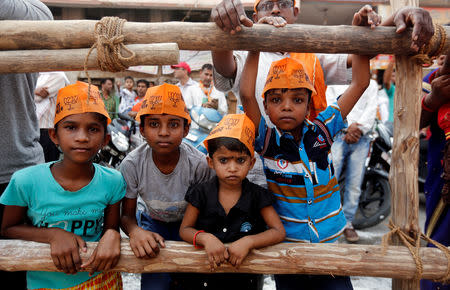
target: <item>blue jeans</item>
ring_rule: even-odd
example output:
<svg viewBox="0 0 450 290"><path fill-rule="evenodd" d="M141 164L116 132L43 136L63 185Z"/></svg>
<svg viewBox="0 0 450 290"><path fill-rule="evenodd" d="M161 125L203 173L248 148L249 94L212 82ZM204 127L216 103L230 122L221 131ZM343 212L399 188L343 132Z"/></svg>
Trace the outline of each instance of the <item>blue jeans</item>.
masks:
<svg viewBox="0 0 450 290"><path fill-rule="evenodd" d="M351 283L350 277L346 276L338 276L306 275L289 274L287 275L274 275L275 280L276 284L276 288L282 290L299 290L303 289L307 290L311 289L318 290L353 290L353 287Z"/></svg>
<svg viewBox="0 0 450 290"><path fill-rule="evenodd" d="M179 234L179 230L181 222L174 222L168 223L152 219L149 215L141 211L137 211L136 217L139 226L146 230L158 233L166 240L181 241ZM142 273L141 278L141 289L149 290L147 289L155 290L161 290L178 289L179 287L175 285L174 278L177 274L175 273Z"/></svg>
<svg viewBox="0 0 450 290"><path fill-rule="evenodd" d="M347 144L343 139L344 134L342 132L335 136L335 140L331 148L334 168L336 177L339 181L340 173L344 174L345 179L343 207L343 211L347 221L347 223L351 223L357 210L360 196L361 194L361 185L363 181L365 172L365 163L370 147L370 138L366 135L362 135L358 142L351 144ZM345 163L345 172L342 172L342 170Z"/></svg>

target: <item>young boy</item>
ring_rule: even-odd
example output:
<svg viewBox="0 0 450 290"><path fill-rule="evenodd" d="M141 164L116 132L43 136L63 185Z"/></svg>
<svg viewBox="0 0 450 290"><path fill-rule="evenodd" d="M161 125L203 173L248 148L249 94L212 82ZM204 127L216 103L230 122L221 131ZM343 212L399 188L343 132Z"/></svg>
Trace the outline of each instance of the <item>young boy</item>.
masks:
<svg viewBox="0 0 450 290"><path fill-rule="evenodd" d="M126 78L125 76L125 81L124 88L120 89L120 104L118 109L119 113L127 113L130 111L134 104L135 99L137 96L136 92L133 90L134 84L134 80L131 76L127 76Z"/></svg>
<svg viewBox="0 0 450 290"><path fill-rule="evenodd" d="M274 194L277 199L274 206L286 229L286 240L296 242L335 242L347 224L340 203L339 189L332 165L330 153L332 139L344 126L344 119L367 87L370 78L368 57L354 55L352 70L353 79L347 90L341 95L336 104L329 106L312 122L306 119L309 111L310 99L314 89L301 63L291 58L286 58L272 63L263 92L265 111L276 128L268 128L266 121L261 115L254 91L259 54L255 52L250 52L245 66L240 89L245 112L259 129L256 141L256 150L262 157L269 190ZM352 289L349 277L341 277L289 275L276 275L276 281L278 289L341 289Z"/></svg>
<svg viewBox="0 0 450 290"><path fill-rule="evenodd" d="M93 163L93 159L99 150L108 143L109 138L106 128L111 121L96 87L92 87L88 98L88 83L76 82L59 90L56 103L56 112L54 120L54 129L49 130L50 139L59 147L63 154L62 160L33 166L15 172L11 181L0 200L5 207L1 229L2 236L50 244L52 259L57 269L64 272L27 271L27 289L86 289L95 286L95 289L122 289L121 275L117 272L105 272L117 265L120 255L120 236L119 232L120 212L120 202L125 194L126 182L118 171ZM81 261L80 251L87 252L87 242L99 242L88 261ZM91 272L79 272L87 269Z"/></svg>
<svg viewBox="0 0 450 290"><path fill-rule="evenodd" d="M189 203L180 228L180 236L189 243L193 243L195 247L204 247L207 253L212 271L226 261L238 268L251 249L264 247L281 242L286 235L282 224L272 205L275 198L265 189L248 181L245 176L255 163L254 152L254 137L255 128L251 120L245 114L231 114L224 117L218 125L204 141L209 154L207 158L209 166L216 171L216 176L207 182L191 187L186 195L186 199ZM207 289L257 289L260 275L244 274L199 274L190 276L182 283L185 290ZM230 243L226 248L223 243Z"/></svg>
<svg viewBox="0 0 450 290"><path fill-rule="evenodd" d="M141 258L155 257L159 250L158 244L164 248L164 239L173 240L181 240L179 236L179 229L187 204L185 200L185 194L190 186L207 180L211 177L211 172L202 153L186 143L182 143L182 139L188 134L191 119L188 113L179 88L174 85L165 84L149 88L136 118L140 123L140 131L146 142L137 148L124 159L120 169L127 183L127 191L122 206L122 229L130 236L130 245L136 257ZM161 274L142 274L141 289L168 289L171 279L167 273ZM138 212L136 220L136 206L138 197L142 198L144 210Z"/></svg>

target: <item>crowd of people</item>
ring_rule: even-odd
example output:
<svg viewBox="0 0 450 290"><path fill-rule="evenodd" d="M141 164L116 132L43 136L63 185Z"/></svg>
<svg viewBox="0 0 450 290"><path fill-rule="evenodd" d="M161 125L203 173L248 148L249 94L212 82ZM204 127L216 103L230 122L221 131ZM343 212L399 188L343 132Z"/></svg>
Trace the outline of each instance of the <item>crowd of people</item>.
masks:
<svg viewBox="0 0 450 290"><path fill-rule="evenodd" d="M124 78L124 85L109 78L103 79L98 87L80 81L70 84L63 72L0 75L2 115L0 129L6 137L0 140L2 156L0 171L1 237L50 243L52 261L59 272L30 271L15 278L17 289L122 289L121 273L110 271L120 259L120 230L129 237L129 245L138 259L151 259L157 256L167 240L188 242L196 248L204 248L212 272L227 262L238 269L251 250L284 242L334 243L343 235L349 242L356 242L359 237L352 224L361 192L365 158L370 146L368 135L375 120L388 110L382 108L381 91L393 99L394 85L391 66L387 71L382 85L371 79L369 56L359 55L270 52L212 51L213 63L201 66L199 82L192 79L190 65L184 61L172 66L177 84L156 84L143 79ZM450 57L446 56L442 66L424 79L432 86L422 100L421 126L431 126L429 167L431 171L427 185L427 229L432 238L449 246L450 150L446 150L450 137L446 103L450 97ZM245 26L261 23L281 27L296 21L300 10L295 0L255 0L253 20L248 19L239 0L223 0L211 12L211 19L226 33L237 34ZM141 279L141 289L261 289L262 274L217 274L143 273ZM410 46L417 51L429 41L434 31L430 15L424 9L408 7L399 10L383 22L370 6L365 6L355 13L352 26L397 26L397 33L401 33L409 26L414 26ZM109 142L107 126L119 113L135 118L145 142L128 154L117 170L98 165L93 160L98 151ZM274 275L277 289L353 289L350 277L325 275ZM183 140L189 133L191 122L190 109L199 106L216 110L224 117L203 142L208 154L204 154ZM52 20L52 16L47 7L38 0L7 0L0 2L0 19ZM231 90L237 97L237 114L228 114L227 94ZM89 240L98 242L88 260L81 260L80 251L86 252ZM423 289L450 289L434 282L422 281ZM345 175L346 184L344 192L340 192L338 180ZM258 186L250 176L265 180ZM434 212L440 207L438 218Z"/></svg>

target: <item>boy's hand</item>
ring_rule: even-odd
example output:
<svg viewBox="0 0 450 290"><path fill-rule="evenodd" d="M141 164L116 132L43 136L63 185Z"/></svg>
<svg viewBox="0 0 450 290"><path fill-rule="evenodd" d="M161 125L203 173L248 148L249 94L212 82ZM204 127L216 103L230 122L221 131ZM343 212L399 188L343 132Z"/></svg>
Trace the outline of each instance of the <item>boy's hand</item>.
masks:
<svg viewBox="0 0 450 290"><path fill-rule="evenodd" d="M238 269L242 262L248 254L249 252L252 248L252 244L251 240L245 237L234 242L228 247L227 251L229 255L228 261L237 269Z"/></svg>
<svg viewBox="0 0 450 290"><path fill-rule="evenodd" d="M41 88L36 88L35 93L34 91L35 95L42 97L40 98L45 98L49 96L48 87L39 87Z"/></svg>
<svg viewBox="0 0 450 290"><path fill-rule="evenodd" d="M226 248L222 242L213 235L211 234L205 233L201 233L201 235L206 235L204 236L206 237L202 238L205 250L208 256L209 261L210 265L211 271L216 271L214 270L228 259L228 254L226 250Z"/></svg>
<svg viewBox="0 0 450 290"><path fill-rule="evenodd" d="M372 30L373 29L381 23L381 16L380 16L374 11L370 5L366 5L360 9L357 13L355 13L353 18L352 25L357 26L370 26Z"/></svg>
<svg viewBox="0 0 450 290"><path fill-rule="evenodd" d="M283 17L277 16L267 16L263 17L258 20L258 24L267 24L272 25L276 27L282 27L286 26L287 22Z"/></svg>
<svg viewBox="0 0 450 290"><path fill-rule="evenodd" d="M393 20L396 27L396 33L401 33L409 26L413 26L412 39L411 48L417 51L429 42L434 33L434 29L431 16L430 16L429 12L421 8L415 7L405 7L400 9L396 12Z"/></svg>
<svg viewBox="0 0 450 290"><path fill-rule="evenodd" d="M51 248L51 256L56 268L62 271L67 274L74 274L78 272L81 268L81 259L79 253L80 247L83 252L87 252L86 242L79 236L61 229L57 228L51 228L53 232L49 241Z"/></svg>
<svg viewBox="0 0 450 290"><path fill-rule="evenodd" d="M248 27L253 27L253 22L246 16L245 11L240 0L223 0L212 9L211 14L211 21L215 22L218 27L224 31L233 34L237 32L241 31L241 25Z"/></svg>
<svg viewBox="0 0 450 290"><path fill-rule="evenodd" d="M130 246L134 253L137 258L141 258L148 259L156 256L159 252L159 248L158 243L161 247L165 247L164 240L159 234L149 231L143 229L137 226L133 231L129 233L130 242Z"/></svg>
<svg viewBox="0 0 450 290"><path fill-rule="evenodd" d="M98 244L96 248L90 257L86 262L81 265L81 268L85 269L90 267L89 274L90 276L95 272L100 271L104 271L108 270L112 268L116 265L119 260L120 254L120 234L116 230L110 229L104 233Z"/></svg>
<svg viewBox="0 0 450 290"><path fill-rule="evenodd" d="M359 128L358 125L361 125L357 123L352 123L348 128L346 133L344 136L344 140L347 144L351 144L356 143L358 142L362 134L362 132Z"/></svg>

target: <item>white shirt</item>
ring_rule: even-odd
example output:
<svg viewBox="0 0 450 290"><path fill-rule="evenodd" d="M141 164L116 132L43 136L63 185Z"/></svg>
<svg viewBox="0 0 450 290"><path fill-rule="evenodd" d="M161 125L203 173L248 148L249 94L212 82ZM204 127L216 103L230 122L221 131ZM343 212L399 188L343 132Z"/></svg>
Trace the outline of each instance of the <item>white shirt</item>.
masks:
<svg viewBox="0 0 450 290"><path fill-rule="evenodd" d="M326 84L348 84L347 67L347 54L316 54L322 67ZM290 56L290 53L261 52L259 58L258 73L256 82L255 91L259 107L263 117L267 120L268 126L272 125L264 110L262 94L268 73L272 62L277 61ZM226 78L214 71L214 82L217 88L222 91L227 91L232 90L238 101L238 109L241 103L239 93L240 80L248 52L244 51L235 51L234 56L237 67L235 80Z"/></svg>
<svg viewBox="0 0 450 290"><path fill-rule="evenodd" d="M211 91L210 94L210 98L213 99L217 99L218 101L218 108L217 110L223 115L227 114L228 110L228 107L227 100L224 93L215 88L215 86L213 86ZM208 97L205 93L200 86L200 82L199 85L199 86L202 91L203 94L203 98L208 98Z"/></svg>
<svg viewBox="0 0 450 290"><path fill-rule="evenodd" d="M365 134L369 132L372 128L375 122L378 104L377 98L378 90L378 83L374 80L370 80L370 84L353 108L346 118L349 125L356 122L356 123L360 124L359 129ZM332 85L327 87L326 95L328 104L334 103L339 96L347 89L348 85Z"/></svg>
<svg viewBox="0 0 450 290"><path fill-rule="evenodd" d="M204 94L202 90L200 89L199 84L199 83L189 78L189 80L184 84L186 85L181 85L181 81L176 84L180 89L182 94L182 96L188 110L195 106L201 106Z"/></svg>
<svg viewBox="0 0 450 290"><path fill-rule="evenodd" d="M39 75L36 86L36 89L46 87L49 94L48 97L45 98L35 95L36 111L37 116L39 120L39 128L54 128L54 121L56 106L56 99L58 91L70 83L66 76L64 72L40 72Z"/></svg>

